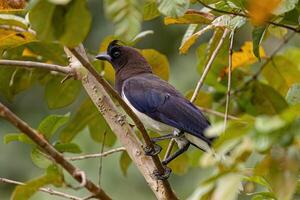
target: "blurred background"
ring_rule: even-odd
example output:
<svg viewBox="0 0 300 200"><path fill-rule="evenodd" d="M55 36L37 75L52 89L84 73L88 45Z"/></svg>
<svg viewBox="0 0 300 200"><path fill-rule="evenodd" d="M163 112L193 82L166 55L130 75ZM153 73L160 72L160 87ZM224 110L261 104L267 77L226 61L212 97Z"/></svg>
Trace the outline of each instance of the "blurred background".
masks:
<svg viewBox="0 0 300 200"><path fill-rule="evenodd" d="M183 25L178 25L166 26L162 23L164 18L160 17L153 20L143 22L143 30L153 30L154 34L148 36L136 45L139 48L145 49L150 48L156 49L167 56L170 64L170 77L169 82L184 94L195 87L200 76L197 70L197 65L198 61L195 55L195 46L191 49L187 55L179 55L178 49L187 26ZM127 176L123 176L119 164L120 153L116 153L108 157L103 158L103 165L101 181L101 185L107 193L111 195L113 199L130 200L148 200L155 199L153 194L133 164L130 167ZM18 115L33 127L37 127L40 121L46 116L50 114L57 113L65 114L70 110L76 109L79 105L79 100L64 109L54 110L49 110L44 99L44 88L37 84L28 91L20 93L12 102L8 101L0 94L0 101L6 104ZM33 164L30 158L30 146L20 143L10 143L6 145L0 142L0 177L3 177L24 182L40 175L43 172ZM99 46L101 42L107 35L111 35L114 32L112 23L106 19L103 12L103 2L100 0L88 0L89 8L93 16L92 27L84 45L91 52L98 52ZM187 198L201 181L208 176L211 169L200 169L191 167L188 172L182 175L171 174L170 181L174 189L181 199ZM88 130L86 128L82 133L77 136L73 142L80 143L83 152L100 152L100 145L92 141L88 134ZM76 164L86 172L88 177L97 182L98 178L99 163L99 159L87 159L89 160L76 161ZM251 30L250 26L245 26L237 32L234 48L238 50L241 45L247 40L251 40ZM0 184L0 200L10 199L9 198L15 186L7 184ZM0 118L0 137L7 133L16 133L19 131ZM278 45L278 39L270 36L264 44L267 54ZM41 193L36 193L32 199L37 200L46 199L60 199L60 198ZM207 41L211 38L211 33L206 33L197 43L199 44ZM300 46L299 38L295 37L289 45L296 46ZM68 182L75 184L66 174ZM83 188L81 192L83 197L86 193ZM64 190L65 192L74 193L72 190ZM86 94L82 91L82 99ZM115 147L121 146L118 142ZM201 6L195 5L196 9Z"/></svg>

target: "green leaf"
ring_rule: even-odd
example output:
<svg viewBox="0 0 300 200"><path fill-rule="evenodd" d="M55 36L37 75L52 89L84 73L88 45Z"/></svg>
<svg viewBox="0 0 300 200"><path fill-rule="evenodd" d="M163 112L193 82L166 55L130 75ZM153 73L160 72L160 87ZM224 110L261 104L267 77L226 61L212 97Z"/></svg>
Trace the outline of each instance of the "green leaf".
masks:
<svg viewBox="0 0 300 200"><path fill-rule="evenodd" d="M52 3L60 5L64 5L68 4L71 0L47 0L50 1Z"/></svg>
<svg viewBox="0 0 300 200"><path fill-rule="evenodd" d="M92 139L97 142L102 143L104 142L104 145L110 147L114 145L116 140L116 136L115 135L110 128L103 117L99 114L99 115L89 122L88 127L89 125L89 131ZM103 141L104 139L105 136L105 141Z"/></svg>
<svg viewBox="0 0 300 200"><path fill-rule="evenodd" d="M143 18L145 21L154 19L155 18L159 16L160 14L158 10L156 0L148 0L144 3L143 10Z"/></svg>
<svg viewBox="0 0 300 200"><path fill-rule="evenodd" d="M214 20L214 16L208 13L202 12L195 10L188 10L183 16L174 18L175 17L165 17L164 20L165 25L176 24L209 24Z"/></svg>
<svg viewBox="0 0 300 200"><path fill-rule="evenodd" d="M77 154L82 152L79 146L80 145L78 145L74 143L56 143L54 146L58 151L62 153L66 152L71 153L75 153Z"/></svg>
<svg viewBox="0 0 300 200"><path fill-rule="evenodd" d="M132 161L127 152L125 151L123 151L120 158L120 161L119 161L122 172L125 177L127 174L128 169Z"/></svg>
<svg viewBox="0 0 300 200"><path fill-rule="evenodd" d="M241 183L242 185L241 180L242 176L239 174L229 173L219 178L218 181L217 186L213 194L213 199L220 199L233 200L237 199L239 191L240 191Z"/></svg>
<svg viewBox="0 0 300 200"><path fill-rule="evenodd" d="M70 6L65 16L65 19L64 24L65 22L64 32L60 38L60 41L67 46L71 47L75 47L85 39L89 31L91 23L91 16L87 7L87 2L82 0L75 0L70 3Z"/></svg>
<svg viewBox="0 0 300 200"><path fill-rule="evenodd" d="M85 99L87 100L83 101L79 108L71 119L69 123L67 125L62 131L60 135L60 141L63 143L68 143L81 131L92 121L100 115L93 103L89 99Z"/></svg>
<svg viewBox="0 0 300 200"><path fill-rule="evenodd" d="M137 0L133 0L129 1L125 0L117 0L119 1L111 0L106 0L105 3L105 12L107 16L110 20L112 20L115 25L115 35L126 41L129 41L140 32L141 28L142 15L140 2Z"/></svg>
<svg viewBox="0 0 300 200"><path fill-rule="evenodd" d="M183 0L159 0L158 3L159 5L158 10L163 14L167 16L175 17L179 17L183 15L189 6L189 1Z"/></svg>
<svg viewBox="0 0 300 200"><path fill-rule="evenodd" d="M32 180L25 183L25 185L17 186L14 191L11 198L13 200L28 200L34 193L38 191L38 189L44 186L51 184L57 185L61 185L63 182L62 174L61 173L56 166L50 166L47 170L47 174L44 175L38 178Z"/></svg>
<svg viewBox="0 0 300 200"><path fill-rule="evenodd" d="M68 122L68 121L70 117L70 113L63 115L52 115L48 116L44 119L43 120L39 125L37 130L42 134L44 135L46 139L50 139L50 138L57 130L59 128Z"/></svg>
<svg viewBox="0 0 300 200"><path fill-rule="evenodd" d="M40 168L44 169L48 167L52 164L53 164L53 160L52 162L47 155L39 150L36 146L35 148L32 149L31 154L31 159L36 166Z"/></svg>
<svg viewBox="0 0 300 200"><path fill-rule="evenodd" d="M8 14L0 14L0 25L4 25L15 26L20 27L26 30L27 30L28 26L28 24L24 18L14 15Z"/></svg>
<svg viewBox="0 0 300 200"><path fill-rule="evenodd" d="M262 72L262 73L268 82L270 86L271 86L278 91L281 95L285 96L289 88L295 83L300 82L300 70L298 69L297 68L297 64L295 63L290 59L286 56L277 56L273 58L271 62L265 66Z"/></svg>
<svg viewBox="0 0 300 200"><path fill-rule="evenodd" d="M248 90L240 95L238 102L241 107L241 108L245 109L247 113L254 115L264 114L271 115L277 114L284 110L288 105L284 98L276 91L271 87L265 84L260 83L256 81L251 84L248 88Z"/></svg>
<svg viewBox="0 0 300 200"><path fill-rule="evenodd" d="M153 72L160 77L165 80L168 80L169 78L169 63L167 57L159 52L153 49L145 49L141 50L142 55L143 55L152 68Z"/></svg>
<svg viewBox="0 0 300 200"><path fill-rule="evenodd" d="M300 84L298 83L294 84L290 87L290 88L287 93L286 99L289 104L292 105L299 104L300 102Z"/></svg>
<svg viewBox="0 0 300 200"><path fill-rule="evenodd" d="M212 99L213 101L211 93L206 92L202 91L200 91L196 97L195 101L194 102L195 105L202 107L209 108L211 107L213 102L212 103ZM189 90L185 96L187 97L185 98L191 99L192 96L194 92L194 90L190 90L190 92Z"/></svg>
<svg viewBox="0 0 300 200"><path fill-rule="evenodd" d="M259 27L255 27L252 32L253 48L253 52L256 57L260 60L259 48L264 36L264 34L266 30L267 26L257 26Z"/></svg>
<svg viewBox="0 0 300 200"><path fill-rule="evenodd" d="M280 129L286 125L285 121L280 118L281 117L275 116L260 116L256 118L255 125L256 130L260 132L261 133L271 133L275 131L276 130Z"/></svg>
<svg viewBox="0 0 300 200"><path fill-rule="evenodd" d="M54 39L54 31L52 25L52 19L54 15L55 11L55 5L50 3L50 2L42 0L39 0L37 4L30 10L29 15L29 19L32 27L37 33L37 37L41 40L50 40Z"/></svg>
<svg viewBox="0 0 300 200"><path fill-rule="evenodd" d="M80 81L74 80L68 80L63 83L61 83L62 79L62 77L55 77L47 83L45 90L45 94L48 106L51 109L55 109L64 107L69 105L75 101L80 92L81 88L81 86Z"/></svg>
<svg viewBox="0 0 300 200"><path fill-rule="evenodd" d="M22 133L11 133L13 134L8 134L4 135L4 136L3 140L5 144L7 144L11 142L17 141L22 142L26 144L33 145L35 145L35 143L26 135Z"/></svg>
<svg viewBox="0 0 300 200"><path fill-rule="evenodd" d="M282 0L279 5L272 13L276 15L281 15L289 11L293 10L296 6L298 2L298 0Z"/></svg>

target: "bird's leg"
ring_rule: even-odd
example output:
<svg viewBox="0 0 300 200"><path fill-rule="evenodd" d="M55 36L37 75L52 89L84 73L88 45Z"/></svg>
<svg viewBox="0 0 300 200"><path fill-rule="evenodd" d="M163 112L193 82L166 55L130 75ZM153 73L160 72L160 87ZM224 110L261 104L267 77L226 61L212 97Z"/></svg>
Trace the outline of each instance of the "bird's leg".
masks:
<svg viewBox="0 0 300 200"><path fill-rule="evenodd" d="M159 154L161 152L162 148L158 145L157 146L156 142L161 141L167 139L173 138L175 136L172 134L166 134L168 135L158 136L160 137L151 138L151 142L153 143L154 148L146 147L144 149L145 155L149 156L153 156Z"/></svg>
<svg viewBox="0 0 300 200"><path fill-rule="evenodd" d="M144 147L144 151L145 155L150 156L154 156L160 153L162 149L162 147L154 143L153 144L153 148L152 148L148 146Z"/></svg>
<svg viewBox="0 0 300 200"><path fill-rule="evenodd" d="M175 153L164 160L162 162L163 165L166 165L174 159L186 151L190 145L189 141L188 143L187 143L182 147L175 152Z"/></svg>
<svg viewBox="0 0 300 200"><path fill-rule="evenodd" d="M154 143L164 140L173 138L176 136L173 134L169 134L160 136L152 138L151 137L151 141Z"/></svg>
<svg viewBox="0 0 300 200"><path fill-rule="evenodd" d="M167 167L168 166L163 166L164 168L164 173L162 174L157 171L159 170L155 170L153 173L156 179L159 180L163 180L168 179L172 171L171 168Z"/></svg>

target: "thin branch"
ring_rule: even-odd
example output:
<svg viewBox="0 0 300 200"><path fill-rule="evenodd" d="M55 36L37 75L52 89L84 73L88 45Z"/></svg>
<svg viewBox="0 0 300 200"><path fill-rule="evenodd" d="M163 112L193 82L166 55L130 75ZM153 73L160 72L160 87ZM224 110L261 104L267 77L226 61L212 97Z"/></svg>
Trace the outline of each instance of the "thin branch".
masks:
<svg viewBox="0 0 300 200"><path fill-rule="evenodd" d="M118 147L120 148L116 148L102 153L92 154L90 154L79 156L72 157L66 158L67 160L74 161L87 159L92 158L106 157L106 156L119 152L125 151L127 150L123 147Z"/></svg>
<svg viewBox="0 0 300 200"><path fill-rule="evenodd" d="M175 139L173 137L170 141L167 149L164 157L164 160L166 160L169 156L175 143Z"/></svg>
<svg viewBox="0 0 300 200"><path fill-rule="evenodd" d="M228 64L229 64L228 70L229 68L228 75L228 83L227 87L226 102L225 110L224 125L224 132L226 129L227 122L228 118L228 114L230 101L231 83L231 80L232 64L233 45L234 36L235 30L232 30L230 36L229 54Z"/></svg>
<svg viewBox="0 0 300 200"><path fill-rule="evenodd" d="M197 106L200 110L209 114L210 114L220 117L225 118L225 114L221 112L207 108L203 107ZM241 119L232 115L228 115L228 119L236 120L240 120Z"/></svg>
<svg viewBox="0 0 300 200"><path fill-rule="evenodd" d="M168 181L166 180L161 181L156 179L153 173L159 169L159 173L164 173L164 169L160 162L158 156L151 157L144 154L144 150L141 143L136 134L129 124L127 123L125 115L119 113L116 106L112 100L110 95L119 100L120 104L129 115L130 117L138 119L135 115L133 117L131 110L116 92L93 68L87 59L87 57L83 46L82 45L74 49L66 50L67 54L71 53L71 59L74 63L79 60L84 67L88 69L89 73L82 78L82 83L86 91L99 111L103 116L124 147L125 147L128 154L135 164L158 199L163 200L167 200L172 199L176 200L178 199L172 190ZM142 133L145 141L149 140L150 144L148 145L153 145L146 131L142 128L146 132ZM137 126L143 127L141 121L135 121Z"/></svg>
<svg viewBox="0 0 300 200"><path fill-rule="evenodd" d="M64 156L60 153L42 137L39 134L36 130L30 127L27 123L22 120L17 116L14 113L1 103L0 104L0 116L7 120L9 122L21 131L21 132L25 134L32 140L52 158L57 163L63 167L70 175L80 183L85 183L84 186L87 189L92 193L96 195L99 199L108 200L112 199L102 190L102 189L89 180L84 180L84 178L82 174L82 171L73 165L63 157Z"/></svg>
<svg viewBox="0 0 300 200"><path fill-rule="evenodd" d="M69 74L73 76L76 76L76 71L73 69L67 66L62 66L54 64L43 63L39 62L27 61L9 60L0 60L0 64L1 66L14 67L19 67L32 68L45 69L47 70L59 72L65 74Z"/></svg>
<svg viewBox="0 0 300 200"><path fill-rule="evenodd" d="M39 191L47 193L51 195L62 197L67 199L76 200L81 200L83 199L72 195L71 195L57 191L50 188L39 188ZM0 176L0 184L1 182L4 183L19 185L25 185L25 183L21 182L8 179L4 178L1 178Z"/></svg>
<svg viewBox="0 0 300 200"><path fill-rule="evenodd" d="M222 45L229 31L227 28L226 28L220 40L210 58L207 64L204 69L204 71L200 79L197 84L196 88L191 99L191 102L193 102L195 101L198 94L210 69L214 60Z"/></svg>
<svg viewBox="0 0 300 200"><path fill-rule="evenodd" d="M228 14L236 16L240 16L243 17L248 18L251 17L247 15L247 14L235 12L225 11L227 10L221 10L208 5L208 4L205 3L200 0L197 0L200 4L207 8L211 9L212 10L219 13ZM290 26L283 24L278 23L271 21L266 21L266 23L276 26L285 28L291 30L295 32L300 33L300 29L298 26L298 28Z"/></svg>

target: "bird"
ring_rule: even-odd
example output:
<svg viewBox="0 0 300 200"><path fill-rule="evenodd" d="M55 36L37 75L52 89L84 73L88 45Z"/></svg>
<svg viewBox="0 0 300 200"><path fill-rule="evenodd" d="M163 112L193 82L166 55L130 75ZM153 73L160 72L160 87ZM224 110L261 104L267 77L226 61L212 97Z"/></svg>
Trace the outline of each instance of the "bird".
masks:
<svg viewBox="0 0 300 200"><path fill-rule="evenodd" d="M108 46L106 52L96 55L96 59L107 61L112 65L115 71L115 88L121 97L138 117L147 129L161 134L161 136L150 139L155 144L159 141L174 138L178 146L178 150L167 158L161 162L165 167L170 162L183 153L192 145L206 152L210 151L214 137L208 137L204 135L204 131L210 126L210 122L198 108L187 99L169 83L155 75L150 65L138 50L132 47L124 45L118 40L112 40ZM155 145L156 149L146 152L147 155L154 155L159 153L161 149ZM169 177L170 169L166 168L169 172L157 178L162 179Z"/></svg>

